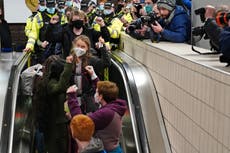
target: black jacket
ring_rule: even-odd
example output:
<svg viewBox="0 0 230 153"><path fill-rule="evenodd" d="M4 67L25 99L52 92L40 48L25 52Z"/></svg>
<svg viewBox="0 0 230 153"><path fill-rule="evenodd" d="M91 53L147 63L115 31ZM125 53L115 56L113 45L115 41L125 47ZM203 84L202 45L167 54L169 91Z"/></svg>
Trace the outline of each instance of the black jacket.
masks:
<svg viewBox="0 0 230 153"><path fill-rule="evenodd" d="M0 19L2 22L0 24L0 31L1 43L1 47L4 48L12 48L12 41L11 34L7 21L3 19Z"/></svg>
<svg viewBox="0 0 230 153"><path fill-rule="evenodd" d="M205 32L210 40L210 43L213 48L217 51L220 51L220 43L219 45L220 34L223 29L217 25L216 21L214 20L216 19L209 19L205 22L204 26Z"/></svg>
<svg viewBox="0 0 230 153"><path fill-rule="evenodd" d="M84 27L81 35L85 35L88 36L91 42L91 47L93 48L95 47L95 43L98 42L98 39L101 35L105 40L105 42L108 42L110 37L110 34L106 26L105 27L101 27L101 32L98 32L93 29ZM72 45L72 41L78 36L73 33L73 27L70 25L69 25L65 27L63 34L63 39L62 43L63 47L63 58L66 58L70 53L70 52Z"/></svg>

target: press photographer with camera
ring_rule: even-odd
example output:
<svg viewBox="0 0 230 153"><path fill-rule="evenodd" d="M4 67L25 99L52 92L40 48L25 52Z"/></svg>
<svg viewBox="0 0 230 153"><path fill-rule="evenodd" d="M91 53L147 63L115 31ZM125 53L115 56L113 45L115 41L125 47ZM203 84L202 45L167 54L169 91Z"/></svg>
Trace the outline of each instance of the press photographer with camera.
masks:
<svg viewBox="0 0 230 153"><path fill-rule="evenodd" d="M156 21L159 20L160 17L159 12L157 8L156 4L154 4L153 9L153 11L147 15L142 16L139 18L138 18L132 22L131 23L126 29L126 33L130 35L132 37L139 40L148 39L149 39L153 42L158 42L159 40L158 34L154 34L153 30L151 28L151 24L155 24Z"/></svg>
<svg viewBox="0 0 230 153"><path fill-rule="evenodd" d="M176 4L176 0L158 0L157 5L161 19L158 23L156 20L155 25L151 23L151 26L153 30L156 34L160 34L161 38L161 40L171 41L172 42L181 43L188 42L190 39L191 25L191 21L190 17L187 13L181 6L177 6Z"/></svg>
<svg viewBox="0 0 230 153"><path fill-rule="evenodd" d="M229 13L225 13L227 14L226 17L227 20L224 21L227 21L228 19L228 25L221 31L220 36L219 42L220 44L220 51L222 54L220 57L220 62L227 63L226 67L227 66L230 66L230 44L229 46L230 42L230 12L227 12Z"/></svg>
<svg viewBox="0 0 230 153"><path fill-rule="evenodd" d="M195 14L200 15L202 23L204 21L204 25L193 29L193 35L207 35L204 37L210 39L210 43L211 49L213 48L216 52L217 53L223 53L220 57L220 62L228 63L229 66L230 62L230 46L225 44L230 43L230 27L229 29L230 23L230 14L228 6L226 5L219 6L217 10L214 6L210 5L208 5L204 8L200 8L195 10Z"/></svg>
<svg viewBox="0 0 230 153"><path fill-rule="evenodd" d="M202 8L195 10L195 14L200 15L202 23L203 21L204 23L203 30L200 31L202 32L199 32L207 35L205 39L209 38L210 40L211 51L213 49L217 52L221 51L220 50L219 45L219 40L220 34L223 28L217 25L215 17L216 13L216 9L215 7L211 5L208 5L204 8ZM193 34L195 33L194 31ZM200 28L202 29L202 27Z"/></svg>

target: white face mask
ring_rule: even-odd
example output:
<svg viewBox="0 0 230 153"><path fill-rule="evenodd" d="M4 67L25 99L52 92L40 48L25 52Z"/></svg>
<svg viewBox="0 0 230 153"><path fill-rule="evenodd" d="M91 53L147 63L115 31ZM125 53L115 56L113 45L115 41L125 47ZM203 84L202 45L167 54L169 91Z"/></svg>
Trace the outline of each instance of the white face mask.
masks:
<svg viewBox="0 0 230 153"><path fill-rule="evenodd" d="M82 55L86 54L86 50L85 50L81 48L78 47L74 48L74 51L77 57L84 56Z"/></svg>
<svg viewBox="0 0 230 153"><path fill-rule="evenodd" d="M94 94L94 98L95 102L96 103L100 104L99 96L97 92Z"/></svg>

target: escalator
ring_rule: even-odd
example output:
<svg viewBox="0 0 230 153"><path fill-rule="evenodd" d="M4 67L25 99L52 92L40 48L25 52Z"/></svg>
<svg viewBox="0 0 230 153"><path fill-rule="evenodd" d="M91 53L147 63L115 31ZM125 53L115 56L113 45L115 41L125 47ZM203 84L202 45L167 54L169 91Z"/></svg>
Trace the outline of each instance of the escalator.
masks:
<svg viewBox="0 0 230 153"><path fill-rule="evenodd" d="M125 153L171 153L171 150L161 112L159 103L154 85L150 76L143 65L142 65L122 52L116 52L112 53L112 64L109 70L109 78L111 81L116 82L119 88L119 98L125 99L128 103L128 109L123 118L121 141L121 145ZM9 90L7 93L4 110L2 131L0 145L0 153L34 153L34 133L31 111L31 97L23 95L20 88L20 74L25 67L28 57L25 53L12 67L11 72L10 80L14 80L7 85ZM152 110L149 110L150 106Z"/></svg>

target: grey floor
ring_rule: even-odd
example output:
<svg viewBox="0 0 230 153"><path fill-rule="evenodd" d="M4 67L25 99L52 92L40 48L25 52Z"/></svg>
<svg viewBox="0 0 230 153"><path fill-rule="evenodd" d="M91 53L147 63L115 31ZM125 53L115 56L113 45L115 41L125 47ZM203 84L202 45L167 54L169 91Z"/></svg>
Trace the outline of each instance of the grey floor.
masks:
<svg viewBox="0 0 230 153"><path fill-rule="evenodd" d="M9 80L10 73L11 67L16 60L22 53L15 53L10 52L10 53L1 52L0 55L0 134L1 136L2 123L3 113L5 97L7 89L7 87Z"/></svg>

